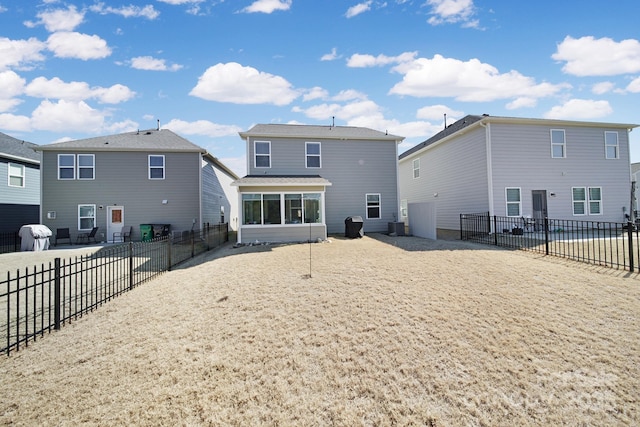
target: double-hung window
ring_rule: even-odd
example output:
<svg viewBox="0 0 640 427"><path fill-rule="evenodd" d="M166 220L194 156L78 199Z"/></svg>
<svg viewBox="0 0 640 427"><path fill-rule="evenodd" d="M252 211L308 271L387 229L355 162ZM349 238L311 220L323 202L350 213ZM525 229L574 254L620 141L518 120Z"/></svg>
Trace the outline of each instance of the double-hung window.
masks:
<svg viewBox="0 0 640 427"><path fill-rule="evenodd" d="M601 187L572 187L572 193L573 215L602 215L602 191Z"/></svg>
<svg viewBox="0 0 640 427"><path fill-rule="evenodd" d="M78 205L78 230L83 231L88 231L95 227L96 211L96 204L88 204L84 205L80 204L82 205Z"/></svg>
<svg viewBox="0 0 640 427"><path fill-rule="evenodd" d="M413 160L413 178L419 178L420 176L420 159L418 158Z"/></svg>
<svg viewBox="0 0 640 427"><path fill-rule="evenodd" d="M13 163L8 163L8 185L11 187L25 187L25 169L24 165L17 164Z"/></svg>
<svg viewBox="0 0 640 427"><path fill-rule="evenodd" d="M78 154L77 158L78 164L78 179L83 180L91 180L95 178L95 156L92 154Z"/></svg>
<svg viewBox="0 0 640 427"><path fill-rule="evenodd" d="M58 154L58 180L71 180L75 179L75 154Z"/></svg>
<svg viewBox="0 0 640 427"><path fill-rule="evenodd" d="M551 129L551 154L552 158L566 158L566 137L564 129Z"/></svg>
<svg viewBox="0 0 640 427"><path fill-rule="evenodd" d="M148 155L148 176L150 180L160 180L165 179L165 155Z"/></svg>
<svg viewBox="0 0 640 427"><path fill-rule="evenodd" d="M522 212L521 205L521 188L506 188L506 211L508 217L520 217Z"/></svg>
<svg viewBox="0 0 640 427"><path fill-rule="evenodd" d="M370 194L366 194L366 219L381 219L381 198L379 193L372 193Z"/></svg>
<svg viewBox="0 0 640 427"><path fill-rule="evenodd" d="M601 187L589 187L588 191L589 207L589 215L601 215L602 213L601 205L602 201Z"/></svg>
<svg viewBox="0 0 640 427"><path fill-rule="evenodd" d="M256 168L271 168L271 143L268 141L255 141L254 144L254 164Z"/></svg>
<svg viewBox="0 0 640 427"><path fill-rule="evenodd" d="M606 159L619 159L618 132L606 131L605 134L605 149Z"/></svg>
<svg viewBox="0 0 640 427"><path fill-rule="evenodd" d="M321 146L319 142L306 142L306 168L321 168Z"/></svg>

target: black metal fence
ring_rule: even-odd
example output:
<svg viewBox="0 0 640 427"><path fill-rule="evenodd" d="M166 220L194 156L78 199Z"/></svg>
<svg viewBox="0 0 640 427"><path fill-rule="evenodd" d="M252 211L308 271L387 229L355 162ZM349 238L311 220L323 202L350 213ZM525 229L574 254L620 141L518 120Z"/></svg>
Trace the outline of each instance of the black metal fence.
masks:
<svg viewBox="0 0 640 427"><path fill-rule="evenodd" d="M0 254L5 253L18 252L20 249L20 245L21 241L19 235L18 237L18 232L7 232L5 233L0 233Z"/></svg>
<svg viewBox="0 0 640 427"><path fill-rule="evenodd" d="M131 242L104 247L92 254L68 259L56 258L51 262L16 272L13 276L8 271L6 280L0 282L0 339L4 335L4 342L0 344L0 351L8 355L53 330L60 329L62 325L79 318L119 295L149 280L194 256L219 246L228 241L228 224L218 224L202 229L156 239L149 242Z"/></svg>
<svg viewBox="0 0 640 427"><path fill-rule="evenodd" d="M460 214L460 239L464 240L503 247L519 249L570 259L592 264L631 271L640 271L640 266L637 265L640 257L640 250L638 229L635 224L629 222L625 223L594 221L562 220L545 218L537 221L526 217L508 217L492 216L486 213Z"/></svg>

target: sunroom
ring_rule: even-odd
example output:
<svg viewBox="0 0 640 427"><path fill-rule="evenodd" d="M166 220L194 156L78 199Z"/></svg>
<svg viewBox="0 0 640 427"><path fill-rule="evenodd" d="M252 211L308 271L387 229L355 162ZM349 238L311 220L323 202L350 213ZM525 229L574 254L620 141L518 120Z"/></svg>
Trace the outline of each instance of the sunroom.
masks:
<svg viewBox="0 0 640 427"><path fill-rule="evenodd" d="M326 187L332 185L329 181L319 176L247 176L234 182L233 185L238 187L239 201L239 220L237 238L238 243L271 242L299 242L321 240L325 240L327 236L325 205L325 193Z"/></svg>

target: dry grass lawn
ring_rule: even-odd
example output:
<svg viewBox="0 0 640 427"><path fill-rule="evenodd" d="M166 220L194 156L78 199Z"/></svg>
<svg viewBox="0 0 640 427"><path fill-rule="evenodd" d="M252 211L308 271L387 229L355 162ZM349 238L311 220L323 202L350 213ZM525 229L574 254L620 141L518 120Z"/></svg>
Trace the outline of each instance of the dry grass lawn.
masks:
<svg viewBox="0 0 640 427"><path fill-rule="evenodd" d="M557 425L640 425L640 280L637 275L531 254L457 242L378 235L355 240L332 238L331 243L233 248L228 245L141 286L10 357L0 357L0 425L185 425L352 426L363 425L498 426Z"/></svg>

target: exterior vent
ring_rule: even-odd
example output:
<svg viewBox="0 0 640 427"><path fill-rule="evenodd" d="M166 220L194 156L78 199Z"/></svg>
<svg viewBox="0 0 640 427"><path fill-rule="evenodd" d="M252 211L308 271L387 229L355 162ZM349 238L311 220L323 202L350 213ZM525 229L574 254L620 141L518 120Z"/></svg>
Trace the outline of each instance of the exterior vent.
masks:
<svg viewBox="0 0 640 427"><path fill-rule="evenodd" d="M56 219L56 212L54 211L48 211L47 214L47 219Z"/></svg>

